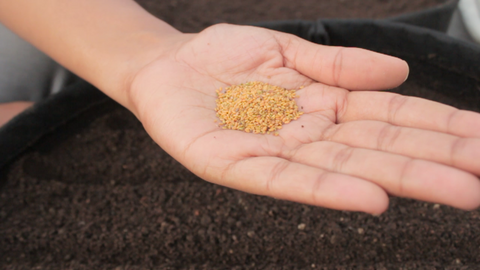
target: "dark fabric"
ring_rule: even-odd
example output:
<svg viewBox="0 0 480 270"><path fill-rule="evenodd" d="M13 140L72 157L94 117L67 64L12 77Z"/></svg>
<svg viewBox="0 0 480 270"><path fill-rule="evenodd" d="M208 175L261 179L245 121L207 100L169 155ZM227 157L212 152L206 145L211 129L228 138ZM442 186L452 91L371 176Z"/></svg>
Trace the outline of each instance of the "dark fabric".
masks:
<svg viewBox="0 0 480 270"><path fill-rule="evenodd" d="M458 0L453 0L441 5L427 9L402 15L386 19L387 28L390 22L409 25L442 32L446 32L454 12L456 9L458 4ZM316 23L311 21L297 20L287 20L283 21L264 22L253 24L253 25L267 28L283 32L294 34L307 40L320 44L330 45L330 40L329 35L323 24L323 20L320 20ZM363 20L338 20L342 22L351 22L358 25L358 22ZM375 24L383 25L381 20L374 20ZM354 34L352 37L356 38L360 35ZM364 28L364 25L359 26Z"/></svg>
<svg viewBox="0 0 480 270"><path fill-rule="evenodd" d="M453 14L457 7L459 0L453 0L441 5L431 8L398 16L388 19L394 22L405 23L411 25L422 27L443 32L446 32L448 28Z"/></svg>
<svg viewBox="0 0 480 270"><path fill-rule="evenodd" d="M287 20L285 21L278 21L258 23L253 25L283 32L293 34L307 40L320 44L329 45L330 41L329 36L321 21L315 23L311 21L297 20Z"/></svg>
<svg viewBox="0 0 480 270"><path fill-rule="evenodd" d="M84 81L80 81L71 85L56 95L37 103L31 108L14 118L0 129L0 187L3 185L5 169L10 162L11 162L24 151L50 133L54 132L70 121L75 121L80 114L90 113L94 117L98 117L102 111L102 105L113 101L97 89ZM79 129L88 123L78 122L75 122Z"/></svg>

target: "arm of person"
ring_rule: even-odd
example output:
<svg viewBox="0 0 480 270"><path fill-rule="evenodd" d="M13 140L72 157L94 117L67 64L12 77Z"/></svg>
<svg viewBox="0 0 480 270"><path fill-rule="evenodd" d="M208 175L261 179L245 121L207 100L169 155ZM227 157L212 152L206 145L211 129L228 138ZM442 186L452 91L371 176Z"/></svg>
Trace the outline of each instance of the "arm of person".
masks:
<svg viewBox="0 0 480 270"><path fill-rule="evenodd" d="M389 89L403 83L408 74L408 65L400 59L356 48L329 47L311 43L292 35L255 27L222 24L210 27L197 34L184 34L149 14L132 0L51 0L39 1L17 0L0 0L0 21L66 67L94 85L135 114L154 141L196 175L208 181L247 192L336 209L358 211L379 214L387 209L389 195L445 204L464 209L474 209L480 205L480 128L480 114L461 110L427 100L371 90ZM300 89L296 101L304 113L299 119L284 126L276 136L221 129L216 122L216 89L249 81L261 81L291 89Z"/></svg>
<svg viewBox="0 0 480 270"><path fill-rule="evenodd" d="M0 21L9 28L73 72L91 83L124 106L131 109L127 95L128 90L134 75L143 67L164 53L165 48L169 47L181 33L166 23L151 15L132 0L96 0L66 1L56 0L36 1L20 0L16 1L0 0Z"/></svg>

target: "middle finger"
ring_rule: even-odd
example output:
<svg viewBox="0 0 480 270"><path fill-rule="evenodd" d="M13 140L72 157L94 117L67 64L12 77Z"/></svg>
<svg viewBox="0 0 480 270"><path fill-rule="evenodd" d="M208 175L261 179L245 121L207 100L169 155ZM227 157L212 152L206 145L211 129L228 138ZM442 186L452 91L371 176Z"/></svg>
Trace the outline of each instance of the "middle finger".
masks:
<svg viewBox="0 0 480 270"><path fill-rule="evenodd" d="M462 169L480 176L480 138L463 138L448 134L432 131L396 126L384 122L364 120L366 121L354 121L332 126L330 129L325 132L323 139L340 143L355 147L359 147L398 154L414 158L428 160Z"/></svg>

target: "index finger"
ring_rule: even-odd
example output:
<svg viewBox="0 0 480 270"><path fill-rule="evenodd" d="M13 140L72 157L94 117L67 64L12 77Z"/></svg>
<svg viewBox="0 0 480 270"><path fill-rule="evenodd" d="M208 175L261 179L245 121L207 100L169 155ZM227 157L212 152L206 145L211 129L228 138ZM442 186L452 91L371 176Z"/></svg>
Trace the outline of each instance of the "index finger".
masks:
<svg viewBox="0 0 480 270"><path fill-rule="evenodd" d="M398 58L359 48L347 48L343 47L319 45L302 39L292 35L278 33L276 37L282 48L284 58L285 66L294 69L307 76L319 82L333 86L341 87L350 90L375 90L390 89L396 87L404 82L408 76L409 70L408 64L404 61Z"/></svg>

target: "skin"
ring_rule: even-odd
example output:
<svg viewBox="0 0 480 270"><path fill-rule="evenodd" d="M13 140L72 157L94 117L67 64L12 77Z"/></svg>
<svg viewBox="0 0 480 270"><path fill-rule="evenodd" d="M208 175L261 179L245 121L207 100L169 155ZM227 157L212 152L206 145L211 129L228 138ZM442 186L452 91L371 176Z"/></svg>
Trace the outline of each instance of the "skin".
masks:
<svg viewBox="0 0 480 270"><path fill-rule="evenodd" d="M449 205L463 209L476 209L480 203L480 114L460 110L427 100L376 91L399 86L408 77L408 65L400 59L360 49L317 45L290 35L260 28L222 24L213 26L197 34L183 34L150 15L133 2L126 0L86 0L70 1L46 0L41 2L0 0L0 18L2 22L65 66L96 86L135 114L153 139L167 152L198 176L208 181L247 192L329 208L380 214L388 208L388 195L404 197ZM298 91L298 105L305 114L298 120L284 126L278 136L254 134L220 129L215 122L215 89L247 81L261 81L291 89L305 88ZM20 13L26 16L13 16Z"/></svg>
<svg viewBox="0 0 480 270"><path fill-rule="evenodd" d="M0 104L0 127L2 126L9 121L18 114L33 105L33 103L31 102L26 102L20 101L18 102L12 102Z"/></svg>

